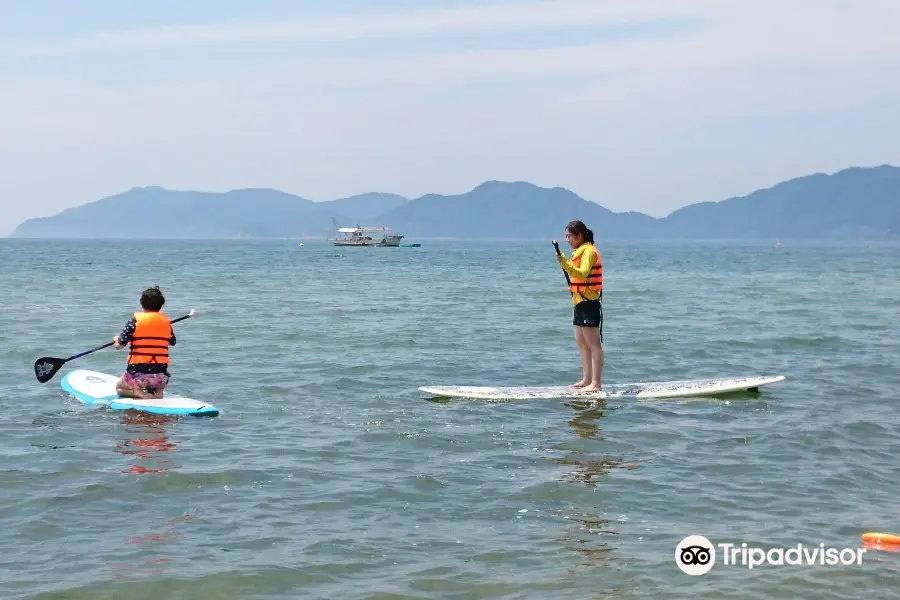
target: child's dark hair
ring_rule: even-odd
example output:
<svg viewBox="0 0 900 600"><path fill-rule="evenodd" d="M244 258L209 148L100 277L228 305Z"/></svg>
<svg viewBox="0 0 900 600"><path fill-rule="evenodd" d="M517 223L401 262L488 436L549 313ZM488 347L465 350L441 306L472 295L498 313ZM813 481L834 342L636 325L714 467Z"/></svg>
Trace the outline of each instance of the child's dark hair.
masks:
<svg viewBox="0 0 900 600"><path fill-rule="evenodd" d="M580 219L569 222L565 229L574 235L582 235L584 242L594 244L594 236L592 230L586 227L586 226Z"/></svg>
<svg viewBox="0 0 900 600"><path fill-rule="evenodd" d="M159 312L165 304L165 299L161 291L158 286L154 286L143 291L140 300L140 304L144 310Z"/></svg>

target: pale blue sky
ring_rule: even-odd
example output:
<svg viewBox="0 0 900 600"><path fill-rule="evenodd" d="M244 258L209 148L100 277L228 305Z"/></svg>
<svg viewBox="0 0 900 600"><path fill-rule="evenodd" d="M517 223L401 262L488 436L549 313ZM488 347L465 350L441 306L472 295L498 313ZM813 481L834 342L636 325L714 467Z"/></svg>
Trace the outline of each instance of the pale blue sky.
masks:
<svg viewBox="0 0 900 600"><path fill-rule="evenodd" d="M412 197L427 193L461 193L488 179L527 180L542 186L562 186L614 210L638 210L658 217L688 203L722 199L813 172L831 172L853 165L900 164L900 35L900 2L893 0L676 0L444 0L286 0L96 1L0 0L0 235L7 235L17 223L142 185L217 191L243 187L271 187L319 201L369 191L391 191Z"/></svg>

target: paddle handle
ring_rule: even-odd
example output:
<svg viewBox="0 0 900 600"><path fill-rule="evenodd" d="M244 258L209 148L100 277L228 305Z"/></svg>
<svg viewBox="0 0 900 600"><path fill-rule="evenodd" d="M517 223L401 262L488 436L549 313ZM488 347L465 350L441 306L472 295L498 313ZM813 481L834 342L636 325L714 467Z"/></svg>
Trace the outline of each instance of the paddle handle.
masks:
<svg viewBox="0 0 900 600"><path fill-rule="evenodd" d="M553 240L552 243L555 249L558 256L561 256L562 254L560 250L559 245L556 240ZM563 271L566 281L568 285L572 285L571 284L570 278L568 272L563 269Z"/></svg>
<svg viewBox="0 0 900 600"><path fill-rule="evenodd" d="M181 317L179 317L171 321L172 324L182 321L186 319L194 317L196 314L195 309L191 309L188 314Z"/></svg>

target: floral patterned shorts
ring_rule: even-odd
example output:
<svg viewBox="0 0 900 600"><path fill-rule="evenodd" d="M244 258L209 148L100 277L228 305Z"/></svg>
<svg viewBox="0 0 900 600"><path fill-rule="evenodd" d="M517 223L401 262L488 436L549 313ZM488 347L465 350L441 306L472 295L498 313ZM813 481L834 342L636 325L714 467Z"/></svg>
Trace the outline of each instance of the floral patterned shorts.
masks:
<svg viewBox="0 0 900 600"><path fill-rule="evenodd" d="M162 373L155 373L151 374L143 373L134 373L126 371L123 377L123 385L134 387L145 390L155 391L164 390L170 379L169 375Z"/></svg>

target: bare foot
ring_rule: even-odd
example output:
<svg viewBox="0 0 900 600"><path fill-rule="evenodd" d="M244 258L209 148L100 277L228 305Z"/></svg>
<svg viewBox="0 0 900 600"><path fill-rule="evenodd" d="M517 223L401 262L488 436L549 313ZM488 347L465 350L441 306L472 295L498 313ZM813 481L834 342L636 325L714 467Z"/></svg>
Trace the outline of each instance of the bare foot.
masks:
<svg viewBox="0 0 900 600"><path fill-rule="evenodd" d="M569 388L582 388L588 385L591 382L584 380L582 380L578 382L573 384L570 384Z"/></svg>
<svg viewBox="0 0 900 600"><path fill-rule="evenodd" d="M142 389L135 387L119 387L116 391L120 397L134 399L154 399L155 397L153 394L149 393Z"/></svg>
<svg viewBox="0 0 900 600"><path fill-rule="evenodd" d="M587 393L593 393L600 392L601 390L600 386L596 384L592 383L589 385L585 386L581 388L581 391Z"/></svg>

